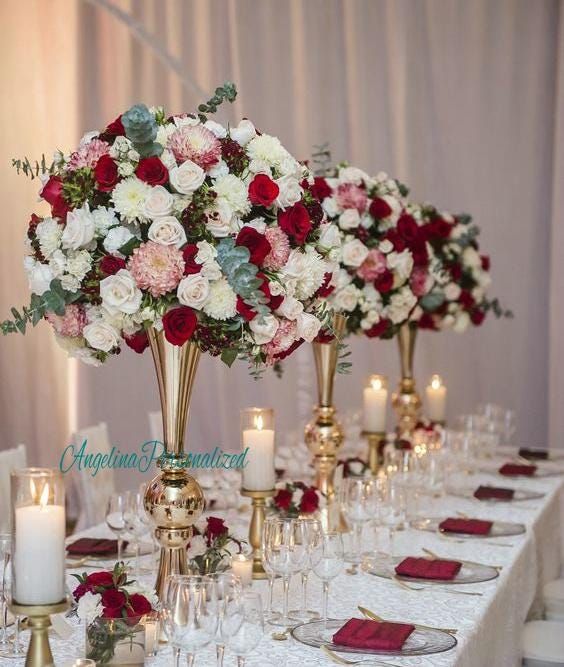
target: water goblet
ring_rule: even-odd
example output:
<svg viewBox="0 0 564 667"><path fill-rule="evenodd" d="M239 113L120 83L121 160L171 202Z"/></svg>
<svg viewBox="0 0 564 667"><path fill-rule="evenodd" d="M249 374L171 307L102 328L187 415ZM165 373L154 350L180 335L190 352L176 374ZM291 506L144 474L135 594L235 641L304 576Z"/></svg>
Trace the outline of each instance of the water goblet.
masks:
<svg viewBox="0 0 564 667"><path fill-rule="evenodd" d="M321 522L317 519L309 518L299 519L305 524L305 532L307 552L307 559L301 571L301 609L290 611L289 616L293 619L304 622L319 619L319 613L315 611L308 609L307 598L307 588L309 575L312 569L311 558L311 554L313 550L317 545L321 536L322 530Z"/></svg>
<svg viewBox="0 0 564 667"><path fill-rule="evenodd" d="M216 649L217 667L223 667L225 647L225 643L221 634L223 621L225 616L225 609L228 600L238 597L243 592L243 586L240 578L232 573L215 573L208 575L211 580L215 582L218 604L218 626L216 634Z"/></svg>
<svg viewBox="0 0 564 667"><path fill-rule="evenodd" d="M375 488L369 479L348 478L343 481L342 505L347 521L353 526L353 532L352 549L345 554L345 560L354 564L360 564L362 557L362 536L364 524L373 517L373 497L375 493Z"/></svg>
<svg viewBox="0 0 564 667"><path fill-rule="evenodd" d="M128 502L128 492L122 493L112 493L107 504L105 516L106 524L116 536L118 549L117 558L118 563L122 560L123 537L126 531L125 514Z"/></svg>
<svg viewBox="0 0 564 667"><path fill-rule="evenodd" d="M323 602L322 617L326 626L328 619L328 607L330 582L339 575L343 568L344 564L344 549L342 535L336 532L328 532L321 535L318 543L312 551L311 555L312 569L315 575L322 581L323 587Z"/></svg>
<svg viewBox="0 0 564 667"><path fill-rule="evenodd" d="M261 599L259 594L245 589L240 595L228 596L225 607L223 621L221 625L221 634L226 646L235 653L237 660L237 667L245 667L246 657L259 645L264 633L264 623Z"/></svg>
<svg viewBox="0 0 564 667"><path fill-rule="evenodd" d="M139 491L135 492L128 492L125 505L123 512L123 518L126 532L133 537L135 558L135 578L140 577L140 541L147 529L147 525L144 519L147 515L144 508L144 495Z"/></svg>

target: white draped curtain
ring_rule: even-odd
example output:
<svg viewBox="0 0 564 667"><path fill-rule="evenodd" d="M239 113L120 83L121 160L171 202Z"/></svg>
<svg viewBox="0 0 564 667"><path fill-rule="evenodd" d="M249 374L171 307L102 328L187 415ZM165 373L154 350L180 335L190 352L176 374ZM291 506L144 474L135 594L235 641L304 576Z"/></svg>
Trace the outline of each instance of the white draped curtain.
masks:
<svg viewBox="0 0 564 667"><path fill-rule="evenodd" d="M488 319L482 327L463 334L422 332L416 345L416 372L421 390L433 371L443 375L449 388L449 416L472 409L478 401L493 400L517 409L519 442L562 446L564 382L563 232L560 212L564 206L564 7L560 0L207 0L5 0L0 4L2 84L0 186L4 208L0 271L0 304L4 313L27 298L21 259L23 238L37 187L9 170L10 157L75 146L84 130L99 128L136 101L164 105L172 111L193 110L217 84L229 79L238 83L237 103L221 112L224 121L248 116L262 129L278 136L296 156L309 157L313 146L329 140L335 161L345 159L371 172L384 170L409 184L413 197L455 211L469 211L482 228L482 248L492 256L493 291L515 314L513 321ZM107 420L113 441L122 451L134 449L149 436L147 411L159 408L150 356L139 357L128 350L101 369L72 366L56 348L45 324L27 338L0 339L2 449L24 440L31 447L31 460L54 463L73 426ZM274 405L280 431L301 430L314 398L314 376L309 350L303 349L288 361L282 381L268 373L260 383L250 378L244 365L227 371L217 359L204 358L198 375L189 430L189 447L238 446L238 410L253 403ZM398 360L394 342L358 340L351 340L353 373L337 380L336 399L341 411L359 407L363 377L369 372L384 372L397 382Z"/></svg>

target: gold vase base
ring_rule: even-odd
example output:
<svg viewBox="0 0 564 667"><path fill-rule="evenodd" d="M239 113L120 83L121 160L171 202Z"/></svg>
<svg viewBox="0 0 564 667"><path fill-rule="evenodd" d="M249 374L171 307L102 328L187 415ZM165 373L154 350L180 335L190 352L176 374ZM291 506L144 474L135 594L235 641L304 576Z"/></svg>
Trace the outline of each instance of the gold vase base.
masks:
<svg viewBox="0 0 564 667"><path fill-rule="evenodd" d="M70 605L67 599L58 603L49 605L23 605L15 603L10 605L11 611L17 616L27 616L28 620L27 624L31 632L31 637L26 656L25 667L52 667L54 662L49 642L48 630L51 625L50 616L54 614L62 613L68 609Z"/></svg>
<svg viewBox="0 0 564 667"><path fill-rule="evenodd" d="M241 489L240 493L245 497L251 498L252 504L252 514L249 529L249 542L253 549L253 565L252 576L253 580L262 580L268 578L262 564L262 533L266 512L266 500L275 495L275 489L254 491L253 490Z"/></svg>
<svg viewBox="0 0 564 667"><path fill-rule="evenodd" d="M363 430L360 435L365 438L368 444L368 465L372 475L376 475L380 469L380 468L383 463L383 447L386 441L386 432L372 432Z"/></svg>

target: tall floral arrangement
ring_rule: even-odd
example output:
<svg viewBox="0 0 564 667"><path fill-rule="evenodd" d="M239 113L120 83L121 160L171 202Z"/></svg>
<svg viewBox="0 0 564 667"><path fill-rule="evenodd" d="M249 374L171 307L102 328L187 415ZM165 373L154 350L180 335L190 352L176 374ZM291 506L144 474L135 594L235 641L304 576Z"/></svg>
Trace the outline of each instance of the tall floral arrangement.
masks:
<svg viewBox="0 0 564 667"><path fill-rule="evenodd" d="M52 325L58 341L71 355L95 365L120 352L123 343L140 353L148 346L146 331L149 326L164 330L167 341L178 346L189 340L230 365L239 356L257 363L273 363L301 340L313 341L326 316L325 305L316 300L332 279L339 240L314 194L314 182L310 172L287 151L276 137L260 133L249 119L228 127L208 118L224 100L234 101L236 93L233 84L226 84L195 114L167 115L162 107L133 106L101 131L88 132L71 154L57 153L52 164L15 161L17 168L44 181L39 196L50 205L50 215L32 215L28 228L25 265L32 294L30 305L0 324L3 334L21 331L45 318Z"/></svg>

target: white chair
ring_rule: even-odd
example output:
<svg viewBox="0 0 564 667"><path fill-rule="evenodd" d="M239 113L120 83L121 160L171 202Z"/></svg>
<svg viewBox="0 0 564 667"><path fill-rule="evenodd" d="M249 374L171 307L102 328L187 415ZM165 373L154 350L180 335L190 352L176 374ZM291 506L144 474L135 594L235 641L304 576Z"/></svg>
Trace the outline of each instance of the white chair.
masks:
<svg viewBox="0 0 564 667"><path fill-rule="evenodd" d="M16 448L0 451L0 532L7 532L10 530L11 514L10 508L11 502L10 474L13 470L26 467L27 463L26 446L20 443Z"/></svg>
<svg viewBox="0 0 564 667"><path fill-rule="evenodd" d="M552 621L532 621L525 624L523 635L523 667L564 667L564 624Z"/></svg>
<svg viewBox="0 0 564 667"><path fill-rule="evenodd" d="M543 599L545 607L545 616L546 620L564 622L564 578L546 583L543 588Z"/></svg>
<svg viewBox="0 0 564 667"><path fill-rule="evenodd" d="M99 469L96 475L92 475L93 469L73 470L72 472L74 485L80 510L75 529L75 533L105 521L106 506L111 495L115 490L114 470L110 468ZM111 452L111 446L106 423L102 422L100 424L81 429L74 435L74 444L79 449L83 442L87 442L85 452L94 455L100 452L102 456Z"/></svg>

